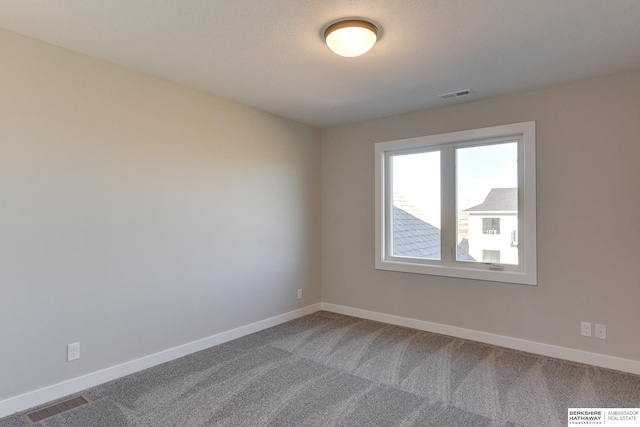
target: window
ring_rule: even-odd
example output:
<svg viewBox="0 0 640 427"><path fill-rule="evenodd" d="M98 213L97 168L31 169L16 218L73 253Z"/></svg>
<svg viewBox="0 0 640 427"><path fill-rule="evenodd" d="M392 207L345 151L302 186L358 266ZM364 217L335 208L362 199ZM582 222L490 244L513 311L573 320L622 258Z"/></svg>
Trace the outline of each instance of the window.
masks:
<svg viewBox="0 0 640 427"><path fill-rule="evenodd" d="M496 250L483 250L483 262L488 263L500 263L500 251Z"/></svg>
<svg viewBox="0 0 640 427"><path fill-rule="evenodd" d="M401 140L377 143L375 148L376 156L376 269L536 285L536 255L535 134L535 121L517 124Z"/></svg>
<svg viewBox="0 0 640 427"><path fill-rule="evenodd" d="M500 234L500 218L483 218L483 234Z"/></svg>

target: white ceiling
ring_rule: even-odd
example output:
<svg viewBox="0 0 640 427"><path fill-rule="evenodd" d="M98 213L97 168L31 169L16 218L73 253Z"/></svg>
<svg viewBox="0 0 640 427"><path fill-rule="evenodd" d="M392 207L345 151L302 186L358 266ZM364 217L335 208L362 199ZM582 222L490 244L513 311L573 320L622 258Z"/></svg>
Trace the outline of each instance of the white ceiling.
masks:
<svg viewBox="0 0 640 427"><path fill-rule="evenodd" d="M545 86L595 76L640 69L640 0L0 0L0 27L82 53L129 67L320 128L322 128ZM370 52L359 58L342 58L329 51L321 36L328 24L345 17L364 17L378 25L383 36ZM440 94L468 88L476 93L470 97L446 101L439 98Z"/></svg>

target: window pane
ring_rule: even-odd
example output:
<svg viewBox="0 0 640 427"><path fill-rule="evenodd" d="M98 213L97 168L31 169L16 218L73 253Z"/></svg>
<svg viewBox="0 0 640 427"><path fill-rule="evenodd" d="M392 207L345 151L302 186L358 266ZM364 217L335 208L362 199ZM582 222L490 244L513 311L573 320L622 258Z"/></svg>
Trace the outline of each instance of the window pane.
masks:
<svg viewBox="0 0 640 427"><path fill-rule="evenodd" d="M440 151L422 153L391 156L393 203L391 216L393 227L392 256L441 260L441 239L440 224L441 206L440 183Z"/></svg>
<svg viewBox="0 0 640 427"><path fill-rule="evenodd" d="M487 262L518 265L517 231L518 227L518 174L517 143L513 142L462 148L456 148L457 240L459 245L467 250L469 259L463 259L459 249L457 260L466 261Z"/></svg>
<svg viewBox="0 0 640 427"><path fill-rule="evenodd" d="M492 263L500 263L500 251L490 250L483 250L483 262Z"/></svg>
<svg viewBox="0 0 640 427"><path fill-rule="evenodd" d="M489 218L485 217L484 219L483 217L483 234L500 234L500 218Z"/></svg>

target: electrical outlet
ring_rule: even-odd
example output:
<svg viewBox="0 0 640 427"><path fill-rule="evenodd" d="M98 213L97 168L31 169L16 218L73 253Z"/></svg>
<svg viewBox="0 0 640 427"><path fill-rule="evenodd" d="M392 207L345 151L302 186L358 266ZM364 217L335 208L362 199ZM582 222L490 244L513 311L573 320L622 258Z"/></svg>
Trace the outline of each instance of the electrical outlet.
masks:
<svg viewBox="0 0 640 427"><path fill-rule="evenodd" d="M298 289L297 292L297 298L300 299L302 298L302 289Z"/></svg>
<svg viewBox="0 0 640 427"><path fill-rule="evenodd" d="M587 337L591 337L592 335L592 327L591 323L585 322L581 322L581 335Z"/></svg>
<svg viewBox="0 0 640 427"><path fill-rule="evenodd" d="M595 327L595 337L599 339L606 339L606 325L600 324L596 324Z"/></svg>
<svg viewBox="0 0 640 427"><path fill-rule="evenodd" d="M67 349L67 362L72 361L80 358L80 344L79 342L71 344L68 344Z"/></svg>

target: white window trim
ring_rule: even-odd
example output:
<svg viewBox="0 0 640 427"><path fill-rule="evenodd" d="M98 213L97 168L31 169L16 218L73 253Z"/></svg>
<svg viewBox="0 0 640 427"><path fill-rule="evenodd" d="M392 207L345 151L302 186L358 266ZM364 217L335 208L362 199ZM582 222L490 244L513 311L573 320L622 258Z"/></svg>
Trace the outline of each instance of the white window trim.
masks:
<svg viewBox="0 0 640 427"><path fill-rule="evenodd" d="M536 234L536 210L535 121L514 124L392 141L375 143L375 247L376 254L375 269L384 270L481 280L530 285L537 285ZM466 263L446 260L444 256L442 261L400 258L387 255L387 242L386 233L391 225L387 210L387 161L389 154L413 149L428 148L469 141L491 138L504 138L513 136L519 138L522 142L519 146L519 161L523 162L523 168L519 168L518 189L522 188L524 197L518 197L518 211L522 218L522 224L519 228L519 253L520 265L512 267L507 265L499 266L505 270L495 270L496 266L482 263ZM442 240L451 239L450 232L444 223L453 219L443 217ZM452 197L455 189L443 188L443 198ZM448 170L442 173L452 173Z"/></svg>

